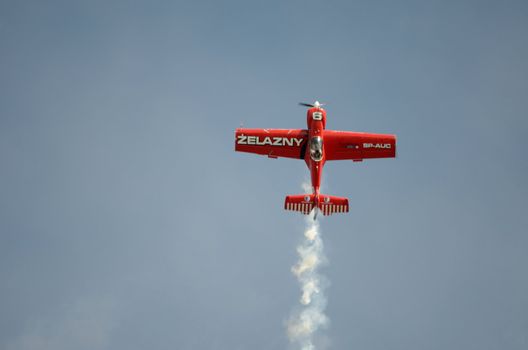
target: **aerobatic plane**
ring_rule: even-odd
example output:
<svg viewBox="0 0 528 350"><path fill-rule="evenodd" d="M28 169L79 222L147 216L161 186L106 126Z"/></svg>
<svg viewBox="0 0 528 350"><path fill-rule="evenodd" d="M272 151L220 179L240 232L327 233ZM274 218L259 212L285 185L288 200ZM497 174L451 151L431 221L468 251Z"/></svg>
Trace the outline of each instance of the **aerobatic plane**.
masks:
<svg viewBox="0 0 528 350"><path fill-rule="evenodd" d="M300 103L301 106L310 107L307 111L307 129L258 129L238 128L235 132L235 151L254 153L274 158L284 157L304 160L311 172L312 194L286 195L284 209L300 212L308 216L315 209L314 220L319 210L324 216L336 213L345 213L349 211L348 198L326 195L319 192L323 168L326 161L341 160L350 160L357 162L374 158L394 158L396 154L396 136L388 134L378 134L358 132L326 130L326 112L317 100L314 104Z"/></svg>

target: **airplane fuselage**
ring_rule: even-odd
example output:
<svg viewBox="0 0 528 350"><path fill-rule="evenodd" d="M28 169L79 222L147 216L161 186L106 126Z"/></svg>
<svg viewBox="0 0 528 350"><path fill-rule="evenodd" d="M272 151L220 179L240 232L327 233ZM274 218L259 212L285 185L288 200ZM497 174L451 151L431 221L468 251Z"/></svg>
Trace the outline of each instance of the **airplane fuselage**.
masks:
<svg viewBox="0 0 528 350"><path fill-rule="evenodd" d="M305 154L305 161L310 171L311 175L312 190L315 197L315 201L319 202L319 189L321 185L322 173L326 161L325 157L324 138L323 131L326 125L326 112L322 108L314 107L307 110L308 143L307 150ZM315 154L317 150L311 147L318 138L322 141L320 143L321 149L320 148L321 155Z"/></svg>

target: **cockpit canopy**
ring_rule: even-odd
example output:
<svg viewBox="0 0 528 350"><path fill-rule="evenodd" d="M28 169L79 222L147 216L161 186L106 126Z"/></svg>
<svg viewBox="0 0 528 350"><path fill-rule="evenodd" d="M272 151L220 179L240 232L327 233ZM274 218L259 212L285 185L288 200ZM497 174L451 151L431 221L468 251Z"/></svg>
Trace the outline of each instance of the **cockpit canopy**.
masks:
<svg viewBox="0 0 528 350"><path fill-rule="evenodd" d="M323 155L323 141L321 137L319 136L315 136L317 137L312 137L310 140L310 154L311 158L315 161L319 161L322 159Z"/></svg>

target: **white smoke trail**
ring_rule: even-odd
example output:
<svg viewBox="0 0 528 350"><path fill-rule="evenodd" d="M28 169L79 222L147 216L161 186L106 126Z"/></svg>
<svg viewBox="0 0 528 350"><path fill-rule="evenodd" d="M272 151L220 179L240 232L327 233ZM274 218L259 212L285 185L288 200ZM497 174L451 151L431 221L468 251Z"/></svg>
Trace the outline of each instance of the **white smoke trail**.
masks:
<svg viewBox="0 0 528 350"><path fill-rule="evenodd" d="M292 273L297 277L301 288L300 307L295 310L286 325L288 336L291 342L299 345L301 350L315 350L314 337L318 330L327 326L329 321L324 312L326 305L326 298L323 292L327 283L323 276L319 274L319 267L327 262L323 250L323 244L318 223L313 220L313 214L308 216L306 222L307 226L304 233L304 239L297 248L299 259L296 264L292 267Z"/></svg>

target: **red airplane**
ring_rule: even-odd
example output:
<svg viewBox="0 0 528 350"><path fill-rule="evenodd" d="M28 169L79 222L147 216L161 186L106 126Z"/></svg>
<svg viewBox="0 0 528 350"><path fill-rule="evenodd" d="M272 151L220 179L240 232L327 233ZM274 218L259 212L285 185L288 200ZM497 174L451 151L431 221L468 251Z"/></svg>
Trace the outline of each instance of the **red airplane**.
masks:
<svg viewBox="0 0 528 350"><path fill-rule="evenodd" d="M300 105L308 107L307 116L307 129L254 129L238 128L235 132L235 151L246 152L266 155L270 158L284 157L298 159L304 159L311 173L312 194L290 195L285 198L284 208L287 210L298 211L308 216L315 207L314 220L319 209L325 216L335 213L344 213L349 211L348 198L327 195L319 193L323 167L326 161L337 160L352 160L356 162L372 158L394 158L396 154L396 136L388 134L377 134L357 132L326 130L326 112L317 100L314 104L300 103Z"/></svg>

